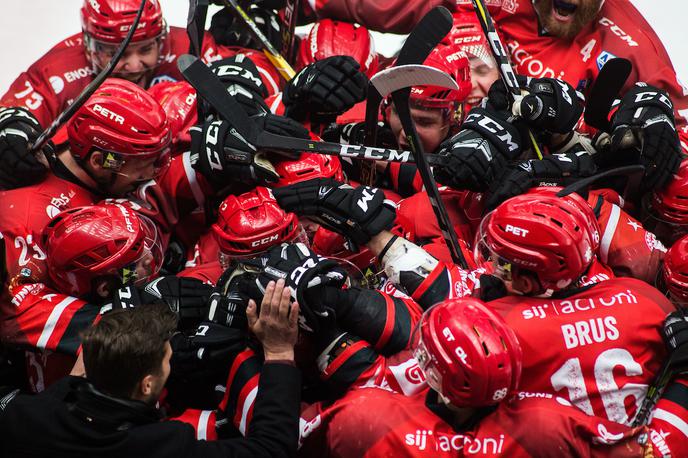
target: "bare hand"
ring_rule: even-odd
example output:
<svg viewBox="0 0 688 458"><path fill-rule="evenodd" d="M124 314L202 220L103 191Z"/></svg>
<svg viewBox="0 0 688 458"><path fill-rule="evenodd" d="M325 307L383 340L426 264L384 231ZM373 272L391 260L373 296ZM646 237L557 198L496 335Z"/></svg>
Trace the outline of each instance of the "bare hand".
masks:
<svg viewBox="0 0 688 458"><path fill-rule="evenodd" d="M276 283L272 281L268 283L261 305L259 315L256 310L256 301L250 300L246 311L249 327L262 344L265 355L265 360L276 359L294 360L294 349L298 336L298 319L299 305L295 302L290 304L291 293L290 288L284 286L284 280L280 279Z"/></svg>

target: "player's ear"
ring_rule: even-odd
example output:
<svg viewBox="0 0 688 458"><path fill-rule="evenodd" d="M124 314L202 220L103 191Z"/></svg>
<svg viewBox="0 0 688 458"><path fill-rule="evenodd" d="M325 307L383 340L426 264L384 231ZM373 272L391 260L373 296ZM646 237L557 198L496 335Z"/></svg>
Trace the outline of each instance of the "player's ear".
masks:
<svg viewBox="0 0 688 458"><path fill-rule="evenodd" d="M103 167L104 156L103 152L98 150L94 150L88 157L88 162L92 170L101 170Z"/></svg>

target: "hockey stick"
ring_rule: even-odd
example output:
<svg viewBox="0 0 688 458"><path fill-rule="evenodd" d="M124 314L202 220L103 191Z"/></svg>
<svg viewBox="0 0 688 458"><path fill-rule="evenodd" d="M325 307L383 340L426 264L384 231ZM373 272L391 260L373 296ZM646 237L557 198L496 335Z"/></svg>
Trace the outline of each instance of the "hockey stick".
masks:
<svg viewBox="0 0 688 458"><path fill-rule="evenodd" d="M190 54L200 58L202 51L202 47L205 30L205 25L208 6L208 0L189 0L189 10L187 20L187 33L190 44ZM203 119L203 104L197 102L197 118L199 122Z"/></svg>
<svg viewBox="0 0 688 458"><path fill-rule="evenodd" d="M283 78L287 81L291 80L295 75L294 70L281 54L277 50L238 3L236 0L222 0L225 6L236 13L237 16L242 20L256 40L260 42L263 47L263 51L266 56L275 67Z"/></svg>
<svg viewBox="0 0 688 458"><path fill-rule="evenodd" d="M506 50L497 33L490 14L482 0L472 0L473 6L487 40L489 44L499 72L502 80L507 88L507 92L511 95L512 101L515 105L522 98L521 91L517 81L516 76L510 63L508 57ZM539 159L544 158L536 139L530 130L527 131L533 148Z"/></svg>
<svg viewBox="0 0 688 458"><path fill-rule="evenodd" d="M563 197L575 192L586 191L593 185L606 178L623 177L628 177L623 198L626 199L626 193L634 189L638 189L639 184L645 172L645 167L642 165L630 165L607 170L591 176L579 180L565 187L557 193L557 197Z"/></svg>
<svg viewBox="0 0 688 458"><path fill-rule="evenodd" d="M375 87L378 93L384 98L393 93L402 89L422 85L443 87L452 90L459 90L458 86L455 80L448 74L436 68L417 64L409 64L400 66L391 67L380 72L373 76L370 81Z"/></svg>
<svg viewBox="0 0 688 458"><path fill-rule="evenodd" d="M225 120L229 122L235 131L250 143L259 148L287 152L311 152L358 159L377 160L396 162L415 162L412 152L355 145L349 145L283 136L259 131L258 127L233 97L229 94L213 72L195 56L183 55L178 58L177 64L180 71L188 82L195 88L199 95L211 104ZM442 159L435 155L428 155L428 162L434 165L442 163Z"/></svg>
<svg viewBox="0 0 688 458"><path fill-rule="evenodd" d="M606 62L600 71L590 91L587 101L584 114L584 121L589 125L601 131L608 132L610 127L608 116L614 101L623 87L632 70L632 65L630 61L624 58L615 58Z"/></svg>
<svg viewBox="0 0 688 458"><path fill-rule="evenodd" d="M298 15L300 4L299 0L287 0L284 10L284 17L282 33L282 46L281 55L289 62L294 62L295 58L295 30L298 19Z"/></svg>
<svg viewBox="0 0 688 458"><path fill-rule="evenodd" d="M41 150L63 124L64 125L98 88L106 78L110 76L132 38L137 28L147 0L142 0L136 16L126 36L111 59L108 64L80 94L76 98L67 108L58 115L55 119L38 137L34 143L29 149L29 152L33 154Z"/></svg>
<svg viewBox="0 0 688 458"><path fill-rule="evenodd" d="M399 53L395 66L411 64L422 64L439 42L446 34L438 36L439 29L435 27L444 20L444 13L439 9L442 7L436 7L428 12L418 23L407 37ZM365 118L365 144L371 146L375 145L376 140L378 116L381 102L383 98L371 83L368 88Z"/></svg>
<svg viewBox="0 0 688 458"><path fill-rule="evenodd" d="M444 239L447 245L453 260L464 269L468 269L468 265L461 251L457 237L448 215L441 199L438 188L429 166L421 140L416 131L409 105L411 86L392 91L392 99L397 113L415 158L417 167ZM450 30L454 21L448 9L437 8L440 14L435 21L434 27L425 35L419 35L418 38L428 44L432 39L436 41L435 46ZM379 78L375 78L373 82L380 93L384 96L384 90L391 88L394 84L382 84L393 78L395 69L399 74L404 71L403 67L389 69L387 73L378 74ZM458 89L455 80L451 88ZM411 52L412 48L410 45L407 49ZM400 76L397 80L405 80Z"/></svg>

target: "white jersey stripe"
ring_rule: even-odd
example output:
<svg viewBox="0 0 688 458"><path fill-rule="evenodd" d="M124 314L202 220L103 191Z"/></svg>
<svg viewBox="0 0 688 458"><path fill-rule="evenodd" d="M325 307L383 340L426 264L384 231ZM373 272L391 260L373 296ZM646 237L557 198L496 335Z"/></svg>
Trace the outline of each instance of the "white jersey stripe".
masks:
<svg viewBox="0 0 688 458"><path fill-rule="evenodd" d="M247 396L243 406L242 411L239 429L242 435L246 435L247 422L248 412L251 406L252 406L257 395L258 388L257 386L251 390Z"/></svg>
<svg viewBox="0 0 688 458"><path fill-rule="evenodd" d="M37 348L45 349L48 342L64 310L73 302L78 299L70 296L63 300L55 306L50 314L38 341L37 344Z"/></svg>
<svg viewBox="0 0 688 458"><path fill-rule="evenodd" d="M203 207L205 202L205 196L198 183L196 175L196 170L192 167L190 159L191 153L188 151L182 154L182 159L185 173L195 200L199 207Z"/></svg>
<svg viewBox="0 0 688 458"><path fill-rule="evenodd" d="M607 263L608 254L609 248L619 222L620 214L620 208L616 205L612 205L612 210L607 224L603 235L601 240L600 249L600 255L602 263Z"/></svg>
<svg viewBox="0 0 688 458"><path fill-rule="evenodd" d="M208 410L205 410L200 413L197 430L197 440L207 440L207 432L209 420L211 415L212 411Z"/></svg>
<svg viewBox="0 0 688 458"><path fill-rule="evenodd" d="M682 432L684 436L688 439L688 424L682 419L676 415L670 412L659 408L654 411L653 415L653 419L659 419L664 421L670 424L677 429Z"/></svg>

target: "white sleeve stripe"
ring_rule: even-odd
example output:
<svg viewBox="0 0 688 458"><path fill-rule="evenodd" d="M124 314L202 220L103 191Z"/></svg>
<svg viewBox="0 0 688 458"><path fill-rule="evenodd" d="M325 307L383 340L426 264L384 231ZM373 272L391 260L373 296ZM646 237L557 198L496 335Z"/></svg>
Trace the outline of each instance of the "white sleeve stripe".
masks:
<svg viewBox="0 0 688 458"><path fill-rule="evenodd" d="M70 296L63 300L54 307L47 320L36 346L40 349L45 349L46 346L64 310L73 302L78 299Z"/></svg>
<svg viewBox="0 0 688 458"><path fill-rule="evenodd" d="M191 151L183 153L182 158L185 173L191 189L192 193L197 204L201 207L205 204L205 197L198 183L196 176L196 170L192 167L190 159Z"/></svg>
<svg viewBox="0 0 688 458"><path fill-rule="evenodd" d="M197 440L207 440L207 432L209 420L211 415L212 411L208 410L205 410L201 412L198 423L197 432Z"/></svg>
<svg viewBox="0 0 688 458"><path fill-rule="evenodd" d="M267 71L263 68L257 66L257 68L260 74L263 78L272 88L272 93L276 93L280 92L280 89L278 84L274 80L268 71Z"/></svg>
<svg viewBox="0 0 688 458"><path fill-rule="evenodd" d="M270 107L269 106L270 110L273 114L276 114L277 110L279 107L282 100L282 93L280 92L275 98L272 103Z"/></svg>
<svg viewBox="0 0 688 458"><path fill-rule="evenodd" d="M656 409L653 414L653 419L659 419L664 421L670 424L675 428L679 430L688 439L688 424L682 419L676 415L663 409Z"/></svg>
<svg viewBox="0 0 688 458"><path fill-rule="evenodd" d="M316 12L316 0L308 0L308 3L313 12Z"/></svg>
<svg viewBox="0 0 688 458"><path fill-rule="evenodd" d="M245 436L246 434L248 412L250 408L253 404L257 394L258 388L257 386L251 390L247 396L242 409L241 418L239 428L241 434Z"/></svg>
<svg viewBox="0 0 688 458"><path fill-rule="evenodd" d="M603 235L600 246L600 255L602 263L607 263L608 255L609 248L617 227L620 216L620 208L616 205L612 205L612 210Z"/></svg>

